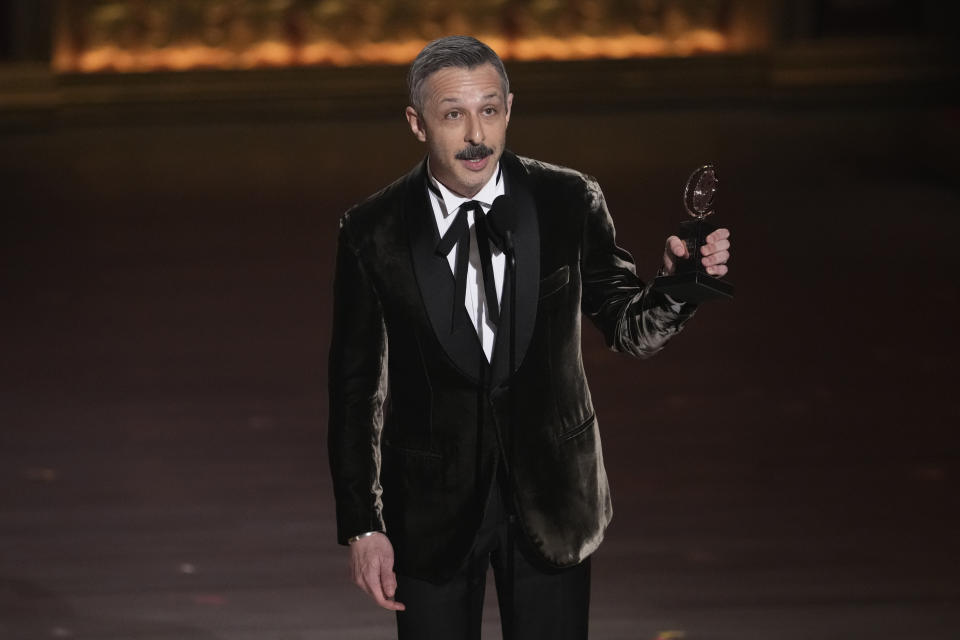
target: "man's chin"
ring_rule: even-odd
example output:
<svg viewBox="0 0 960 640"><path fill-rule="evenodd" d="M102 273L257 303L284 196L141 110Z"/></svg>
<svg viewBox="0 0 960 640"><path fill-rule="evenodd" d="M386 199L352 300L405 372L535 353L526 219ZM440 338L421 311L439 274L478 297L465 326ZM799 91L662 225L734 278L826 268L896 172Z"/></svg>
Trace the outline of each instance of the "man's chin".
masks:
<svg viewBox="0 0 960 640"><path fill-rule="evenodd" d="M495 163L489 163L484 171L475 171L461 170L456 173L457 185L451 189L463 197L472 197L478 193L489 180L492 174Z"/></svg>

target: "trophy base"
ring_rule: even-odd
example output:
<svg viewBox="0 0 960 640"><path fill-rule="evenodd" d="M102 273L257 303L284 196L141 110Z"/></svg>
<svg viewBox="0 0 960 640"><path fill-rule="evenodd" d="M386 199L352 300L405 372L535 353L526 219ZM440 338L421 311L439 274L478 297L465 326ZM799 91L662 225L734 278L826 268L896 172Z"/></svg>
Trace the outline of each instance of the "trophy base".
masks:
<svg viewBox="0 0 960 640"><path fill-rule="evenodd" d="M684 273L667 276L661 276L655 279L652 289L666 294L677 300L690 303L698 303L712 299L722 298L731 299L733 296L734 286L702 271L691 271Z"/></svg>

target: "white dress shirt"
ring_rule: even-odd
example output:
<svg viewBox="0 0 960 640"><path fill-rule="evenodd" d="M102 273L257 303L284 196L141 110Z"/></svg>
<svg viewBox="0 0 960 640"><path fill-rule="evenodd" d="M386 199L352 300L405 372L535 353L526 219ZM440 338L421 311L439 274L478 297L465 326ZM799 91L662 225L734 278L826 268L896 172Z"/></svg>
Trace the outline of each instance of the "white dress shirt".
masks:
<svg viewBox="0 0 960 640"><path fill-rule="evenodd" d="M467 270L465 299L463 303L479 338L488 362L491 360L496 336L496 325L490 322L483 283L480 259L477 247L473 211L468 211L468 223L470 231L470 255ZM444 235L455 219L461 205L472 200L480 203L484 212L488 214L495 198L504 194L504 186L499 167L479 192L472 198L465 198L455 194L434 178L430 171L428 161L428 179L434 188L427 191L435 218L440 237ZM495 284L498 302L502 299L505 265L505 255L491 243L491 253ZM447 257L451 272L455 272L456 259L458 247L455 243Z"/></svg>

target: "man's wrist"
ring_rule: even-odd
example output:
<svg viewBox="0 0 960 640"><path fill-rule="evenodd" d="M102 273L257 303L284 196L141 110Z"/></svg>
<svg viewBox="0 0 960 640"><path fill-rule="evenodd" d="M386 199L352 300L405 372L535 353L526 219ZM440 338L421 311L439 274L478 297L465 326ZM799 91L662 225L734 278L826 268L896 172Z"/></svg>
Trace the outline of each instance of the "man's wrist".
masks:
<svg viewBox="0 0 960 640"><path fill-rule="evenodd" d="M373 535L381 532L377 531L369 531L358 535L348 538L347 543L351 545L358 541L362 539Z"/></svg>

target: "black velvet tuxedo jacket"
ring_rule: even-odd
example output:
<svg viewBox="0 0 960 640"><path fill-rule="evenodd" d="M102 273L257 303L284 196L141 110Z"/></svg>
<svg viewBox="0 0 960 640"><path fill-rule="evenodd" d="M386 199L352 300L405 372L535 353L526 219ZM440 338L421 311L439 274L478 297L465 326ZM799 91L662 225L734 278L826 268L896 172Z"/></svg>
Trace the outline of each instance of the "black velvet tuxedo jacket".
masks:
<svg viewBox="0 0 960 640"><path fill-rule="evenodd" d="M505 153L501 159L506 191L519 209L515 241L517 271L516 372L508 371L509 282L505 277L502 317L491 362L488 367L472 324L454 322L464 303L453 300L454 279L446 257L435 252L439 237L427 193L425 163L345 214L341 221L335 280L334 326L330 357L329 453L335 493L339 542L367 531L385 531L395 547L397 572L441 583L458 571L474 541L498 465L511 464L512 496L523 533L545 562L560 567L579 563L599 546L612 512L597 423L581 359L581 311L601 329L610 348L643 357L657 352L681 327L693 309L676 310L637 278L631 256L615 244L613 224L597 182L582 173ZM513 453L504 452L504 441L513 442ZM508 388L516 394L511 412Z"/></svg>

